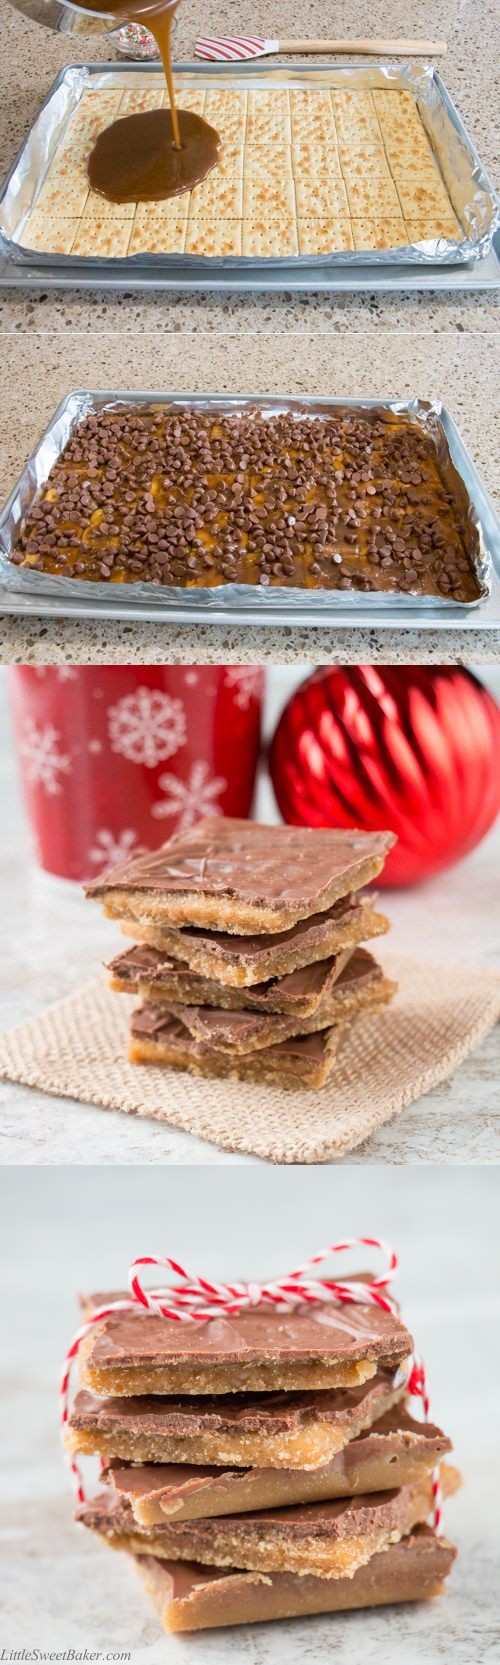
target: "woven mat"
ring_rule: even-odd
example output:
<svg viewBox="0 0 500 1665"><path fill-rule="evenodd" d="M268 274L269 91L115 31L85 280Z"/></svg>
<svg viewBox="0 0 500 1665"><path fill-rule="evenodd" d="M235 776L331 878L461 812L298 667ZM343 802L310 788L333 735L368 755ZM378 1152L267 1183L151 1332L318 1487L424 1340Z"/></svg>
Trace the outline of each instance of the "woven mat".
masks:
<svg viewBox="0 0 500 1665"><path fill-rule="evenodd" d="M500 1018L500 973L487 966L438 964L384 954L384 970L399 981L399 992L391 1006L358 1018L350 1029L330 1082L323 1089L296 1092L233 1081L203 1079L157 1066L132 1066L126 1062L128 1019L134 1000L110 992L103 976L91 980L72 995L48 1008L41 1016L5 1035L0 1045L0 1077L105 1108L166 1121L226 1149L285 1163L327 1162L351 1150L417 1098L449 1076Z"/></svg>

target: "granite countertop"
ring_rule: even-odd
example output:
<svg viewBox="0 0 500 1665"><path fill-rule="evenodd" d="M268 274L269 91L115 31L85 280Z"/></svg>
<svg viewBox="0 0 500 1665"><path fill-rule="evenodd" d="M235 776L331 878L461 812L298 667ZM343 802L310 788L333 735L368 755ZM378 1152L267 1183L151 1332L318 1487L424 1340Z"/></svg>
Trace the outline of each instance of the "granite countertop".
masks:
<svg viewBox="0 0 500 1665"><path fill-rule="evenodd" d="M497 1436L500 1317L498 1283L484 1284L484 1271L494 1263L498 1209L497 1175L483 1168L454 1168L444 1178L439 1170L378 1168L374 1198L373 1170L232 1170L230 1178L213 1171L100 1168L10 1171L2 1218L7 1241L17 1244L3 1303L2 1339L6 1381L2 1415L8 1435L3 1492L9 1526L2 1553L4 1658L21 1658L37 1647L49 1656L126 1660L136 1665L340 1665L493 1665L498 1601L497 1555L500 1448ZM74 1498L59 1442L57 1395L60 1366L76 1323L75 1290L123 1287L133 1254L164 1252L214 1278L261 1279L303 1262L322 1242L364 1230L389 1239L400 1257L397 1297L428 1371L433 1415L454 1441L454 1459L464 1478L463 1490L445 1505L444 1531L460 1552L445 1595L428 1603L180 1636L166 1636L127 1556L112 1552L73 1522ZM96 1490L97 1465L84 1464L89 1496Z"/></svg>
<svg viewBox="0 0 500 1665"><path fill-rule="evenodd" d="M2 827L2 907L4 946L0 976L0 1031L32 1018L48 1004L71 992L124 945L115 926L85 900L79 886L41 873L32 865L27 844L27 826L21 809L5 699L5 677L0 682L0 796L5 808ZM0 1091L4 1162L15 1164L80 1163L204 1165L255 1166L255 1159L221 1151L213 1144L157 1121L116 1113L2 1081ZM345 1158L345 1164L485 1163L498 1161L500 1026L496 1026L452 1076L422 1097ZM391 919L390 947L396 952L443 961L461 958L500 965L500 918L492 903L500 859L500 822L469 858L424 885L384 893L383 905ZM268 671L263 733L270 736L287 697L309 668L303 665L300 672ZM255 810L256 819L274 821L278 811L265 773L259 781ZM499 691L496 671L487 678L493 692Z"/></svg>
<svg viewBox="0 0 500 1665"><path fill-rule="evenodd" d="M92 341L77 331L3 336L4 377L0 418L0 497L5 498L59 401L71 389L93 385L105 389L156 389L353 396L442 398L454 417L487 489L498 498L499 452L495 408L497 385L493 338L488 332L463 334L395 329L380 335L380 330L344 335L302 332L294 337L292 354L289 335L257 333L216 336L194 331L183 334L93 333ZM4 661L159 662L296 662L314 658L316 662L500 662L500 631L482 630L474 614L474 629L442 630L343 629L149 624L92 620L0 619L1 653Z"/></svg>

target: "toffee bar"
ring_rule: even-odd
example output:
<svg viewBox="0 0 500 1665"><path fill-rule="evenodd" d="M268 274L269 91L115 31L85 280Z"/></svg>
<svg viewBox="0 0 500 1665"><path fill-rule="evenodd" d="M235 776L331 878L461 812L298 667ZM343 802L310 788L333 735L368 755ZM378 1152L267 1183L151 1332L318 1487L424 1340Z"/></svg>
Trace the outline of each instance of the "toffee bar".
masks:
<svg viewBox="0 0 500 1665"><path fill-rule="evenodd" d="M410 1535L376 1555L350 1578L334 1580L286 1573L267 1575L233 1570L208 1569L198 1564L161 1561L153 1557L138 1556L136 1564L166 1631L177 1632L199 1630L321 1613L424 1600L442 1594L456 1555L454 1547L422 1525Z"/></svg>
<svg viewBox="0 0 500 1665"><path fill-rule="evenodd" d="M138 943L111 963L110 987L117 992L136 993L142 998L168 1007L174 1014L177 1003L187 1008L182 1020L190 1025L189 1013L208 1007L213 1012L256 1013L258 1022L250 1029L253 1035L268 1034L259 1019L284 1018L282 1039L293 1022L321 1018L321 1026L333 1024L337 1015L357 1009L358 996L383 980L381 969L368 951L360 947L330 957L249 990L230 989L185 970L181 962L168 959L157 950ZM220 1049L224 1024L220 1020L215 1032L211 1033L213 1018L203 1020L209 1025L209 1034L193 1035ZM239 1033L237 1016L234 1032L230 1023L230 1046L245 1051L251 1049L238 1044L244 1037L245 1024L241 1023L241 1038ZM281 1036L281 1029L271 1022L269 1033L272 1042Z"/></svg>
<svg viewBox="0 0 500 1665"><path fill-rule="evenodd" d="M330 1461L351 1440L357 1437L406 1396L406 1370L380 1370L359 1388L329 1390L313 1393L232 1394L221 1398L164 1399L157 1397L99 1399L85 1390L77 1393L67 1426L66 1443L71 1452L89 1453L136 1462L232 1465L245 1468L314 1470Z"/></svg>
<svg viewBox="0 0 500 1665"><path fill-rule="evenodd" d="M334 902L377 876L395 839L391 833L267 826L263 824L222 817L203 820L187 832L177 834L159 850L129 860L96 879L87 888L87 896L101 898L107 915L136 922L139 926L190 925L227 930L231 933L278 932L317 912L329 910Z"/></svg>
<svg viewBox="0 0 500 1665"><path fill-rule="evenodd" d="M220 1566L236 1566L255 1571L312 1574L329 1579L349 1577L376 1554L408 1534L418 1524L426 1521L432 1507L433 1493L430 1475L414 1485L351 1499L325 1501L233 1516L185 1522L167 1522L151 1527L138 1526L129 1503L109 1490L79 1507L75 1519L117 1549ZM440 1471L443 1495L451 1495L461 1483L457 1471L446 1466Z"/></svg>
<svg viewBox="0 0 500 1665"><path fill-rule="evenodd" d="M381 969L365 950L359 948L351 957L329 993L325 994L310 1016L293 1013L279 1014L271 1011L227 1010L218 1006L178 1004L172 1000L164 1000L157 994L132 1016L132 1036L155 1040L161 1047L163 1029L168 1029L172 1021L182 1025L193 1042L201 1045L206 1058L227 1054L231 1058L263 1050L280 1042L336 1027L363 1010L387 1003L396 991L396 984L383 977Z"/></svg>
<svg viewBox="0 0 500 1665"><path fill-rule="evenodd" d="M351 1440L329 1462L314 1470L248 1469L241 1472L213 1466L169 1465L123 1466L114 1458L103 1476L115 1492L129 1501L135 1519L139 1525L151 1526L171 1520L203 1519L256 1510L375 1492L421 1482L452 1448L451 1441L436 1425L415 1421L406 1410L399 1408L386 1411L368 1431Z"/></svg>
<svg viewBox="0 0 500 1665"><path fill-rule="evenodd" d="M239 936L214 930L206 933L199 927L170 928L165 921L162 927L142 926L125 915L119 920L123 933L180 962L200 977L214 981L217 987L228 991L246 989L253 991L268 980L281 978L326 958L352 948L370 938L387 932L390 924L385 915L375 911L374 898L361 891L348 893L323 912L311 915L285 930L268 935Z"/></svg>
<svg viewBox="0 0 500 1665"><path fill-rule="evenodd" d="M226 987L187 968L184 962L143 943L138 943L114 959L108 967L110 988L115 992L138 994L142 999L168 1003L181 1003L191 1007L204 1006L223 1010L278 1014L298 1018L313 1016L334 990L338 995L341 975L353 950L348 949L277 978L273 978L248 990Z"/></svg>
<svg viewBox="0 0 500 1665"><path fill-rule="evenodd" d="M196 1076L226 1078L279 1087L283 1089L311 1089L323 1086L332 1072L337 1054L347 1030L339 1025L306 1035L295 1036L255 1052L242 1054L208 1053L205 1046L193 1039L183 1023L173 1018L162 1025L160 1038L150 1034L151 1015L143 1008L132 1016L128 1055L129 1061L135 1064L154 1064L188 1071Z"/></svg>
<svg viewBox="0 0 500 1665"><path fill-rule="evenodd" d="M81 1385L104 1396L144 1394L214 1394L353 1387L370 1379L381 1366L394 1370L411 1356L414 1342L399 1317L372 1302L337 1304L319 1303L313 1308L301 1307L283 1314L265 1307L251 1308L232 1316L218 1316L196 1324L182 1323L144 1310L114 1311L93 1326L81 1344L79 1358ZM89 1296L86 1309L110 1302L114 1296L106 1295L99 1300Z"/></svg>

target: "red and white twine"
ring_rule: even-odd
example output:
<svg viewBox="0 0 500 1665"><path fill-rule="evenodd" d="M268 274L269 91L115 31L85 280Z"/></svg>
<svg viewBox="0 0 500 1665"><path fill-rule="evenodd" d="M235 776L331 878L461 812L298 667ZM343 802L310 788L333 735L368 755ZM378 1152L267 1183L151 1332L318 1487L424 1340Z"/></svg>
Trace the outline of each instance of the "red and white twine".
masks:
<svg viewBox="0 0 500 1665"><path fill-rule="evenodd" d="M373 1304L393 1315L397 1314L397 1305L388 1291L398 1271L398 1257L384 1240L367 1237L356 1237L337 1242L317 1254L281 1279L264 1284L239 1282L219 1283L197 1275L193 1276L171 1257L152 1255L139 1257L131 1265L128 1279L130 1295L96 1308L78 1329L66 1354L60 1388L62 1430L69 1420L69 1400L72 1367L83 1341L95 1325L116 1312L144 1309L157 1316L182 1323L203 1322L215 1317L230 1316L261 1306L271 1306L278 1312L287 1312L298 1306L333 1303ZM368 1282L356 1278L339 1281L332 1278L315 1279L306 1275L334 1255L360 1248L369 1248L382 1252L386 1261L386 1270ZM430 1419L430 1403L424 1365L414 1353L408 1384L408 1394L421 1399L425 1422ZM141 1268L162 1266L179 1279L179 1284L145 1290L141 1280ZM439 1472L437 1468L432 1475L434 1528L440 1530L442 1516ZM79 1502L86 1501L79 1465L71 1454L69 1460Z"/></svg>

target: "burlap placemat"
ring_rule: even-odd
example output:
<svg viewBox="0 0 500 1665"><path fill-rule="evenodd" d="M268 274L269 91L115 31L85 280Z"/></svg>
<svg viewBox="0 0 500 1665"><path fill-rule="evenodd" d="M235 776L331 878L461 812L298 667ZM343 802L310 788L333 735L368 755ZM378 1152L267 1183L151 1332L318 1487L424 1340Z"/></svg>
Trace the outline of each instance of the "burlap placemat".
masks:
<svg viewBox="0 0 500 1665"><path fill-rule="evenodd" d="M0 1045L0 1076L53 1094L120 1111L163 1120L227 1149L282 1163L326 1162L351 1150L410 1103L451 1074L500 1017L500 973L487 966L438 964L384 954L384 970L399 982L399 991L391 1006L358 1018L348 1032L330 1083L318 1090L297 1092L233 1081L203 1079L157 1066L131 1066L126 1060L128 1017L134 1000L111 993L101 975L32 1020L5 1035Z"/></svg>

